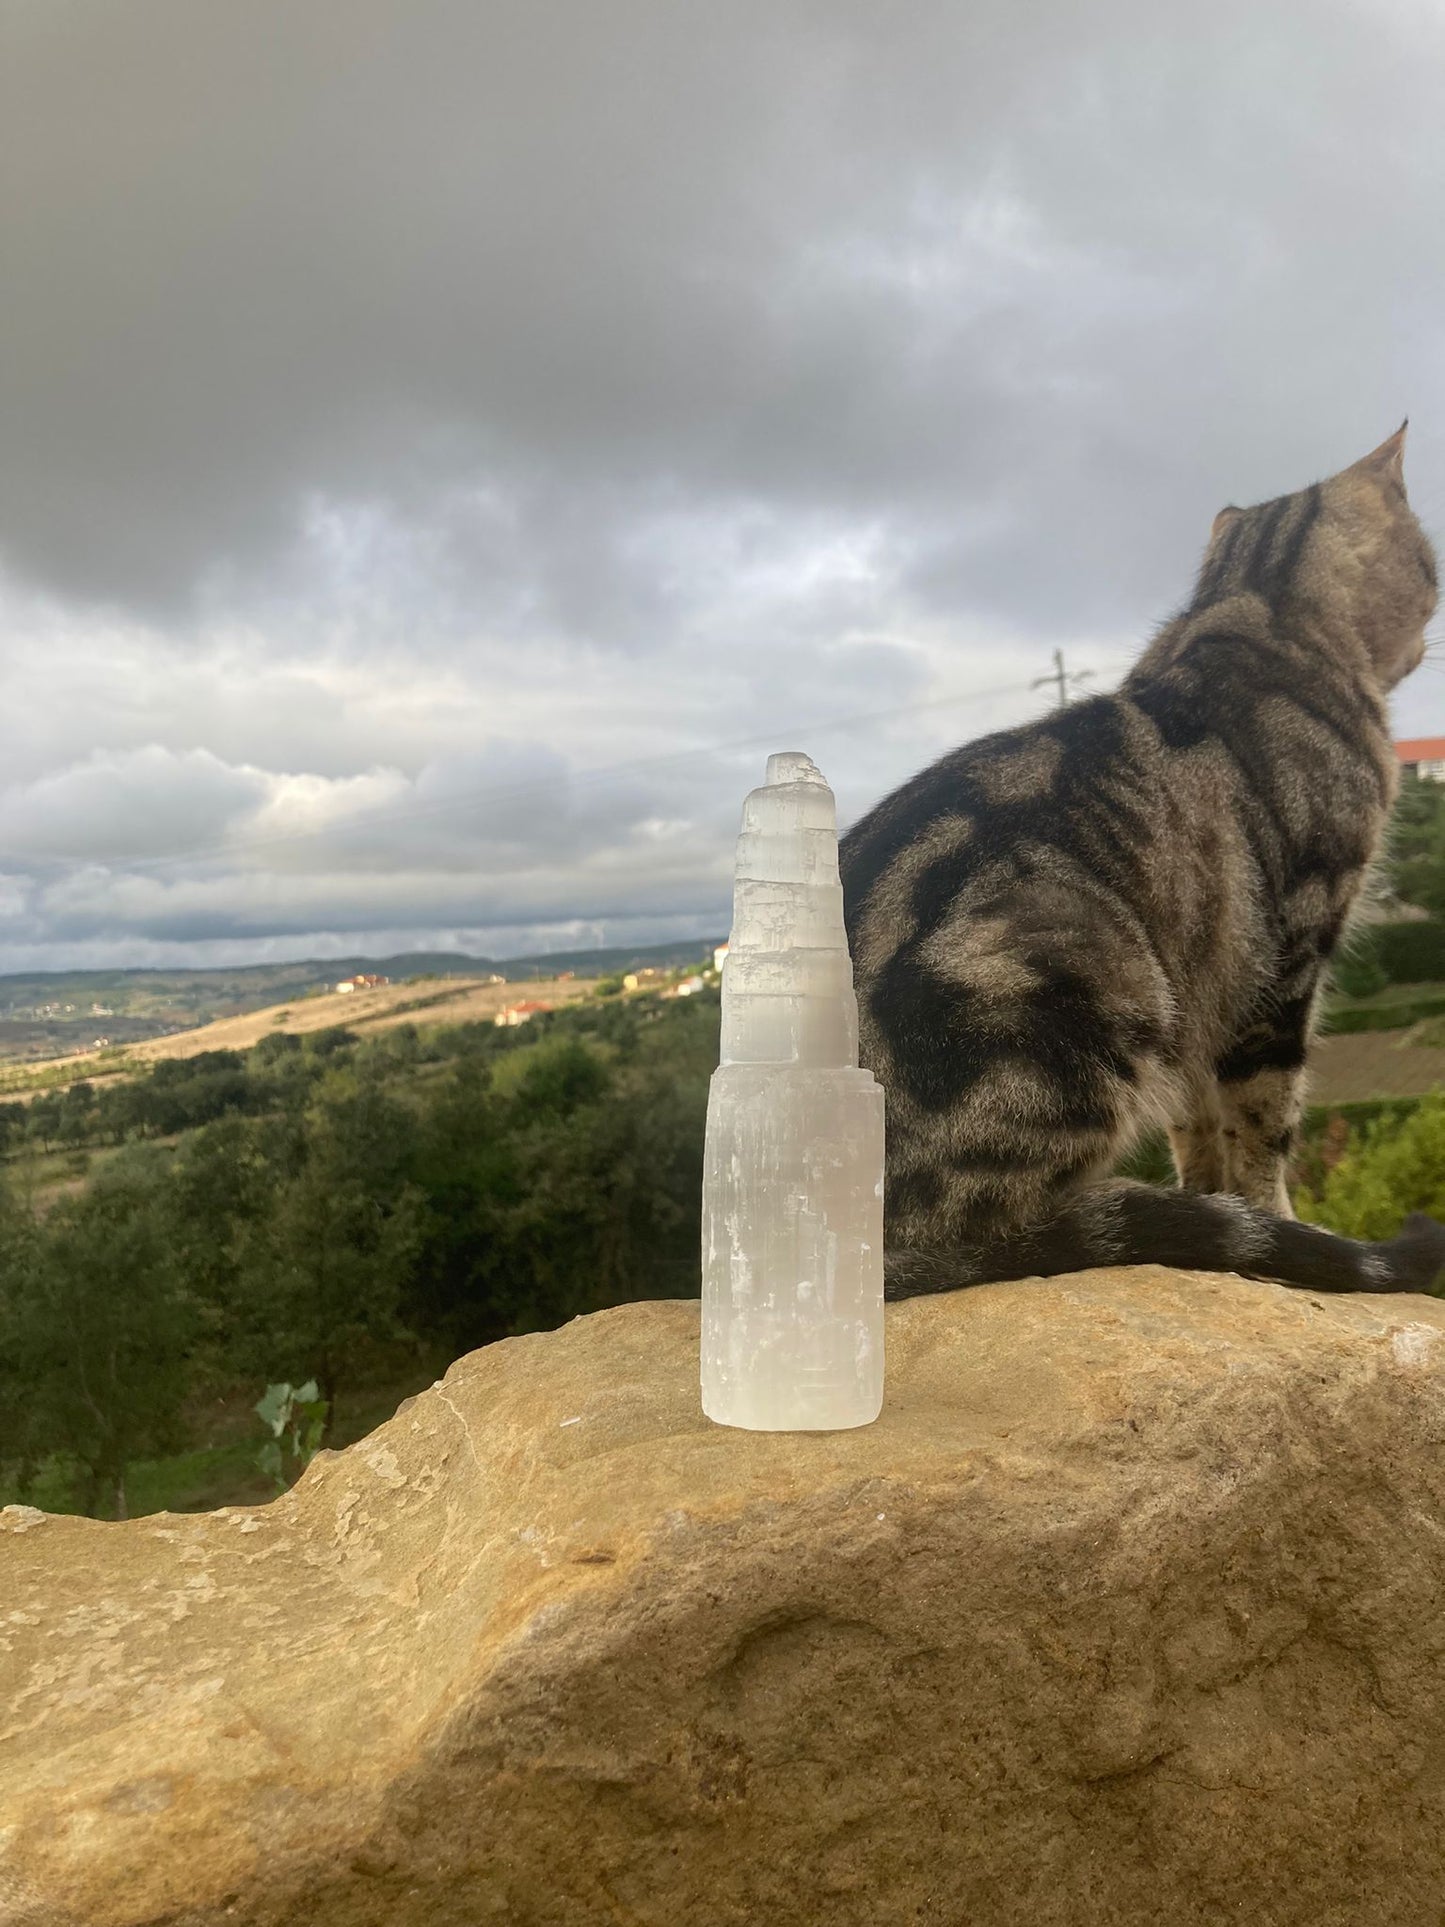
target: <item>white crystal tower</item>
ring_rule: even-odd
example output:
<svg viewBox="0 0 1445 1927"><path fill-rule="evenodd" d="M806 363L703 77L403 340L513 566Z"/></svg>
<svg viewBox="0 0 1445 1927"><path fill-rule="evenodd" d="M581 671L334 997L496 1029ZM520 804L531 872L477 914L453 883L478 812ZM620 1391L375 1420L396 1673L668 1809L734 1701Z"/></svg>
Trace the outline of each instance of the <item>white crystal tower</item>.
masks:
<svg viewBox="0 0 1445 1927"><path fill-rule="evenodd" d="M883 1382L883 1234L884 1096L871 1074L857 1065L857 1009L844 924L833 792L807 755L790 752L769 757L765 784L746 798L737 848L734 917L723 977L721 1061L710 1086L703 1184L701 1378L703 1411L718 1423L758 1430L835 1430L871 1423L881 1409Z"/></svg>

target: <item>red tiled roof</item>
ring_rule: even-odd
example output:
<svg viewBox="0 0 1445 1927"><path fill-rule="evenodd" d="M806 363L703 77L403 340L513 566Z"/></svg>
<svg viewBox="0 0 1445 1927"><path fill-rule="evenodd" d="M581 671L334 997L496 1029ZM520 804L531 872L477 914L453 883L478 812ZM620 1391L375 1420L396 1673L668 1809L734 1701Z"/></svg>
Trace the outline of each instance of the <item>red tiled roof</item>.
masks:
<svg viewBox="0 0 1445 1927"><path fill-rule="evenodd" d="M1445 760L1445 737L1399 740L1393 745L1399 762L1408 763L1423 760Z"/></svg>

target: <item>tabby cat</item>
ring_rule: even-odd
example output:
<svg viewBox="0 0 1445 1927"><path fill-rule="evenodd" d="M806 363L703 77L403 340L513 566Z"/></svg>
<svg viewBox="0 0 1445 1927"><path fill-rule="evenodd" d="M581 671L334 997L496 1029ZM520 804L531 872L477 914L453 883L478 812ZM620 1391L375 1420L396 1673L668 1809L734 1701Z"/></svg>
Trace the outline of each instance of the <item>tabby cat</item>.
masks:
<svg viewBox="0 0 1445 1927"><path fill-rule="evenodd" d="M1146 650L1119 690L952 751L881 802L845 836L839 852L860 1007L860 1056L888 1093L886 1294L894 1299L992 1280L1140 1262L1229 1271L1322 1291L1423 1291L1445 1266L1445 1227L1417 1213L1389 1243L1361 1244L1294 1221L1284 1175L1301 1109L1303 1067L1325 971L1381 842L1397 781L1385 694L1419 664L1436 598L1435 556L1405 497L1402 428L1365 459L1305 491L1218 515L1191 600ZM1148 1126L1168 1130L1180 1189L1110 1179L1118 1161Z"/></svg>

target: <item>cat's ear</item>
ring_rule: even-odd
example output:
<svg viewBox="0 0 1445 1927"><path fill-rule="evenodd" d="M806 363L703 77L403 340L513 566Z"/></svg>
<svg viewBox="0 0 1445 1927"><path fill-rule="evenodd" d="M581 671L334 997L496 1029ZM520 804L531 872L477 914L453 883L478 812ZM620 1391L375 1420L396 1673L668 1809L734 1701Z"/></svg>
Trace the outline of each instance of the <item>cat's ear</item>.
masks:
<svg viewBox="0 0 1445 1927"><path fill-rule="evenodd" d="M1244 511L1236 506L1228 505L1220 510L1215 517L1211 527L1210 538L1210 547L1215 546L1227 532L1242 516Z"/></svg>
<svg viewBox="0 0 1445 1927"><path fill-rule="evenodd" d="M1396 431L1374 450L1353 465L1355 472L1371 475L1383 481L1393 481L1403 486L1403 457L1408 419Z"/></svg>

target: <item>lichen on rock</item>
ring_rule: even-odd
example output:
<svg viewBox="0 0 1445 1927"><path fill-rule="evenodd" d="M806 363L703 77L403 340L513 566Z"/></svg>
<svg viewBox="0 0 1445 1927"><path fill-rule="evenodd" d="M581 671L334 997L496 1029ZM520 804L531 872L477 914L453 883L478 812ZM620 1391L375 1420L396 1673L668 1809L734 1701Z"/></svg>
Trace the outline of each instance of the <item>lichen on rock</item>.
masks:
<svg viewBox="0 0 1445 1927"><path fill-rule="evenodd" d="M696 1303L635 1304L476 1352L359 1446L323 1458L273 1505L108 1524L9 1508L0 1517L0 1920L7 1927L394 1927L492 1922L512 1927L815 1927L1294 1923L1415 1927L1445 1910L1445 1308L1427 1299L1321 1298L1233 1278L1141 1268L995 1286L890 1307L888 1397L873 1427L840 1433L753 1434L709 1426L698 1409Z"/></svg>

